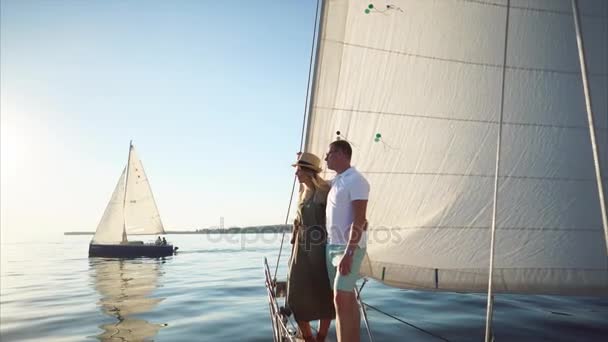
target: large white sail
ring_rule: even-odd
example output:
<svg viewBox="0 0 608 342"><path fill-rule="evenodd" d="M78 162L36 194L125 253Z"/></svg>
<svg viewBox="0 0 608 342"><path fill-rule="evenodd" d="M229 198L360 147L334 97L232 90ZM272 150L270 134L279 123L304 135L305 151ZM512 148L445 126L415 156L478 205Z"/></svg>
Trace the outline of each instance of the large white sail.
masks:
<svg viewBox="0 0 608 342"><path fill-rule="evenodd" d="M125 202L125 218L127 235L146 234L164 234L164 230L148 179L145 173L142 162L138 157L134 146L131 146L131 151L129 165L129 172L127 180L127 192Z"/></svg>
<svg viewBox="0 0 608 342"><path fill-rule="evenodd" d="M101 220L98 226L92 242L99 244L114 244L122 242L124 223L124 213L123 208L125 185L126 167L120 177L110 200L105 210Z"/></svg>
<svg viewBox="0 0 608 342"><path fill-rule="evenodd" d="M368 256L361 270L367 275L396 287L438 290L484 292L487 288L498 129L502 127L493 287L495 292L591 295L608 295L608 263L578 55L576 36L570 1L511 1L508 32L505 28L506 0L411 0L369 1L327 0L324 6L305 150L322 155L338 132L353 145L353 163L372 184L367 216L370 222ZM580 1L582 24L604 183L608 183L608 1ZM507 33L503 119L500 123L503 62Z"/></svg>

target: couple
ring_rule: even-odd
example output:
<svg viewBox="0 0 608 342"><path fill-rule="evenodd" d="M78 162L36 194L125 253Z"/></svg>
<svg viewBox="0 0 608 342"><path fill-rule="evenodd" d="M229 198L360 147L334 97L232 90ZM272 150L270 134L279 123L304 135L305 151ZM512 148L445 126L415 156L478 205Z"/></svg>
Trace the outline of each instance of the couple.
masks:
<svg viewBox="0 0 608 342"><path fill-rule="evenodd" d="M354 289L366 246L366 210L369 191L369 184L361 174L350 164L352 149L349 143L343 140L331 142L325 159L329 169L336 171L336 176L329 184L319 176L321 170L319 158L312 153L301 153L295 165L297 177L301 185L297 217L294 223L292 258L289 267L287 304L294 314L305 341L314 341L309 321L320 320L316 341L324 341L332 319L336 316L336 326L338 341L359 341L360 329L360 315Z"/></svg>

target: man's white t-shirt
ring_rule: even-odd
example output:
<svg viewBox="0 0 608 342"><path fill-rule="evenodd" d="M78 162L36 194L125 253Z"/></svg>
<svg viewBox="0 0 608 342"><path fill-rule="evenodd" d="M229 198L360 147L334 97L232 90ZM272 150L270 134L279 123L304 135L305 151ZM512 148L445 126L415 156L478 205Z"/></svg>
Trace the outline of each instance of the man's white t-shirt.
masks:
<svg viewBox="0 0 608 342"><path fill-rule="evenodd" d="M331 181L331 188L328 194L326 210L326 222L328 233L328 243L344 245L348 244L351 226L354 220L354 214L352 202L356 200L368 200L370 186L366 179L353 167L350 168L339 174ZM365 248L367 244L367 236L365 230L358 244L360 248Z"/></svg>

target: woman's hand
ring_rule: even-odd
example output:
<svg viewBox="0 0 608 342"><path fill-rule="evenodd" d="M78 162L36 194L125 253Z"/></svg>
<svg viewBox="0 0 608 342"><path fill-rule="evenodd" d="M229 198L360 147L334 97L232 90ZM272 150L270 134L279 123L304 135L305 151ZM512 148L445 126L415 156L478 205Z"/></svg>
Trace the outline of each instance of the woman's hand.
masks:
<svg viewBox="0 0 608 342"><path fill-rule="evenodd" d="M293 245L294 244L297 238L297 230L294 230L293 234L292 232L292 236L290 242Z"/></svg>
<svg viewBox="0 0 608 342"><path fill-rule="evenodd" d="M300 227L300 224L298 219L295 219L293 225L292 236L290 242L293 245L297 239L297 235Z"/></svg>

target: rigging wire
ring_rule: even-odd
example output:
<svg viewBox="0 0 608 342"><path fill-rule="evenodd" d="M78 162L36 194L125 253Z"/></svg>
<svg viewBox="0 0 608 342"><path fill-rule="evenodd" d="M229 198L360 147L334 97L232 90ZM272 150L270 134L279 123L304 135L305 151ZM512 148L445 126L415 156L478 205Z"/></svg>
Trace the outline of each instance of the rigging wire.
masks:
<svg viewBox="0 0 608 342"><path fill-rule="evenodd" d="M596 140L596 131L594 121L594 116L588 77L588 75L583 36L581 26L577 0L572 0L572 6L574 23L577 40L577 45L579 56L581 75L587 115L588 119L588 124L593 155L595 172L603 226L604 230L606 245L608 252L608 217L604 192L604 187L602 181L602 174L599 147Z"/></svg>
<svg viewBox="0 0 608 342"><path fill-rule="evenodd" d="M398 321L402 323L418 330L429 335L441 340L449 342L449 340L441 336L428 331L415 325L397 317L381 310L367 303L363 302L362 302L365 306L385 315Z"/></svg>
<svg viewBox="0 0 608 342"><path fill-rule="evenodd" d="M493 275L494 267L495 245L499 184L500 169L503 121L505 102L505 86L506 72L509 30L510 0L507 0L505 19L505 29L502 70L501 87L501 92L500 113L497 138L495 170L491 230L489 270L488 280L487 303L485 330L485 342L490 342L493 338L492 326L493 306Z"/></svg>
<svg viewBox="0 0 608 342"><path fill-rule="evenodd" d="M319 8L320 4L320 0L316 0L316 11L311 49L310 55L309 66L306 95L303 114L300 144L299 152L302 152L304 141L304 137L307 118L307 109L309 105L311 86L311 81L313 66L313 59L315 47L319 45L316 42L318 38L318 25L320 13ZM291 209L296 183L296 176L294 176L291 193L288 207L285 219L285 224L288 224L289 216ZM285 238L285 231L283 231L280 248L275 269L274 276L275 282L279 265Z"/></svg>

